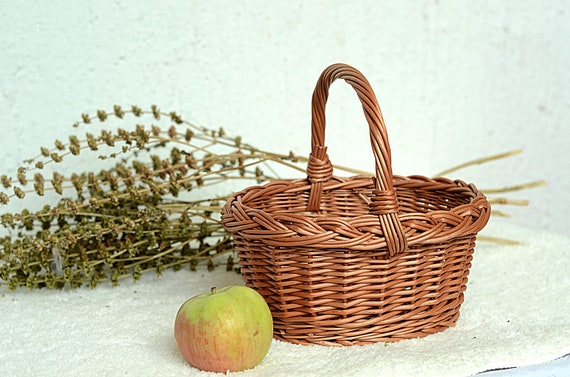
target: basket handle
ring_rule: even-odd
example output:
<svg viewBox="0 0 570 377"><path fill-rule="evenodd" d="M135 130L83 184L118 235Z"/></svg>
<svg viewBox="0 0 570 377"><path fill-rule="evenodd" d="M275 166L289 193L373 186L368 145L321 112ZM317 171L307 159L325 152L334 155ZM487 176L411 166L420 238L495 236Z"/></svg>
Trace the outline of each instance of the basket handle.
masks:
<svg viewBox="0 0 570 377"><path fill-rule="evenodd" d="M378 216L390 256L404 251L407 247L407 241L398 214L398 202L395 189L393 187L393 177L391 163L391 152L385 125L379 105L374 92L369 83L362 73L347 64L333 64L324 70L317 82L312 99L312 123L311 152L307 169L308 179L311 184L307 211L319 211L323 186L332 176L333 168L326 152L325 141L325 107L328 97L329 87L337 79L343 79L352 86L362 104L365 116L369 125L371 145L375 160L375 187L370 205L370 213Z"/></svg>

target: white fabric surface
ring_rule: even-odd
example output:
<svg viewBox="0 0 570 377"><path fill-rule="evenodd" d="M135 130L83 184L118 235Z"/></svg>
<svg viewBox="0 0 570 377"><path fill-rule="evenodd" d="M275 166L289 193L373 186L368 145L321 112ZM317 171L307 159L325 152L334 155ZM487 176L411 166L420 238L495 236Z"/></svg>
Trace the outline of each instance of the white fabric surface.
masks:
<svg viewBox="0 0 570 377"><path fill-rule="evenodd" d="M456 326L438 334L396 343L344 348L294 345L274 340L267 356L257 368L234 375L253 376L440 376L466 376L494 368L516 367L547 362L570 353L570 276L570 237L520 228L507 224L496 224L492 222L483 234L512 238L524 241L521 246L503 246L480 242L477 247L460 318ZM22 289L12 292L0 288L0 375L5 376L206 376L214 374L199 371L189 366L178 353L173 335L173 321L179 306L188 298L211 288L242 283L239 275L220 268L213 272L167 271L161 278L145 274L140 282L123 281L119 287L100 286L95 289L29 291Z"/></svg>

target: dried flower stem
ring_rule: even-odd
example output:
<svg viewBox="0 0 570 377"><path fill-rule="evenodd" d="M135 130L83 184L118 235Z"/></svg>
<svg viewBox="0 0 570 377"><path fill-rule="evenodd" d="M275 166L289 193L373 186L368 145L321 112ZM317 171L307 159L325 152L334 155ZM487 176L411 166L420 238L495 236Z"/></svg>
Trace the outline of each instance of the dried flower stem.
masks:
<svg viewBox="0 0 570 377"><path fill-rule="evenodd" d="M478 241L482 241L491 242L504 245L520 245L519 241L502 238L482 235L478 235L477 238Z"/></svg>
<svg viewBox="0 0 570 377"><path fill-rule="evenodd" d="M535 181L516 185L503 187L499 188L493 188L483 189L483 191L488 194L500 193L517 191L544 186L546 185L546 181L542 180L537 180L539 181ZM514 204L521 205L512 201L505 199L508 203L500 203L503 204ZM528 203L522 205L527 205Z"/></svg>
<svg viewBox="0 0 570 377"><path fill-rule="evenodd" d="M479 158L468 161L452 167L444 170L436 174L436 176L445 176L449 174L473 165L478 165L492 161L505 158L522 153L522 149L513 150Z"/></svg>
<svg viewBox="0 0 570 377"><path fill-rule="evenodd" d="M148 112L134 106L129 112L116 107L114 113L96 112L100 121L105 122L114 115L122 120L129 113L138 118L151 115L154 124L147 126L138 123L133 131L118 130L113 132L102 130L99 135L87 133L85 138L71 136L68 143L56 141L54 148L41 148L41 153L28 161L18 171L17 181L2 175L3 188L13 190L13 194L1 193L4 204L14 197L22 198L33 193L42 196L51 190L63 198L56 204L35 212L24 210L20 213L2 214L2 225L13 233L1 239L0 282L5 281L12 290L19 286L60 288L66 285L76 287L85 283L94 286L104 281L115 283L129 276L137 280L143 273L154 271L159 274L166 268L178 269L185 265L195 270L199 263L205 262L209 270L219 264L219 256L233 251L233 244L216 217L224 197L187 200L179 197L193 191L199 195L203 188L234 179L252 179L260 182L276 177L263 173L261 165L273 170L267 163L276 163L302 172L291 155L271 154L242 143L240 138L229 138L222 129L215 131L193 125L173 113L161 113L155 106ZM45 169L87 151L98 154L100 160L115 159L118 163L106 170L67 175L55 171L51 180L43 177ZM91 125L93 117L83 114L82 123ZM156 125L161 119L172 123L165 127ZM232 270L233 258L228 258L225 264ZM32 181L34 188L27 188Z"/></svg>

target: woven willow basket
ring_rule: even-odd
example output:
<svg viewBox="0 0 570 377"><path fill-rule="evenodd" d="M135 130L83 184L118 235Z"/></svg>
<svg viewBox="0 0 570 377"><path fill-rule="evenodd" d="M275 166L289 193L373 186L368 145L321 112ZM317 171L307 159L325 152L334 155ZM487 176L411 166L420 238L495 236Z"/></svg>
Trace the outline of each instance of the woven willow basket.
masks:
<svg viewBox="0 0 570 377"><path fill-rule="evenodd" d="M342 345L357 345L421 337L444 330L456 323L463 299L477 233L486 225L490 215L490 206L485 197L474 185L442 178L431 179L421 176L401 177L392 174L390 149L385 126L376 97L367 80L358 70L343 64L336 64L327 68L319 78L312 99L312 148L307 170L308 178L294 181L274 181L265 185L250 187L231 196L222 211L222 221L227 231L233 234L242 274L246 285L255 289L265 298L273 314L275 338L297 344ZM334 176L324 145L325 121L325 106L330 85L339 77L349 83L358 94L370 129L371 144L376 164L375 177L361 176L342 178Z"/></svg>

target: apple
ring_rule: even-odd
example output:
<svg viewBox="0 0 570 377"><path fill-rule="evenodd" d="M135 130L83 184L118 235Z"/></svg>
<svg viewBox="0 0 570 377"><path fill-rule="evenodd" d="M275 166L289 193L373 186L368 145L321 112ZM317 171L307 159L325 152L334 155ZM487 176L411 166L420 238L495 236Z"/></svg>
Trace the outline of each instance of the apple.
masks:
<svg viewBox="0 0 570 377"><path fill-rule="evenodd" d="M273 335L273 322L270 310L266 302L258 292L251 288L244 286L229 286L218 290L214 287L209 292L197 295L184 302L177 313L174 326L174 334L178 348L189 364L203 371L222 372L235 372L253 368L259 364L266 355L270 347Z"/></svg>

